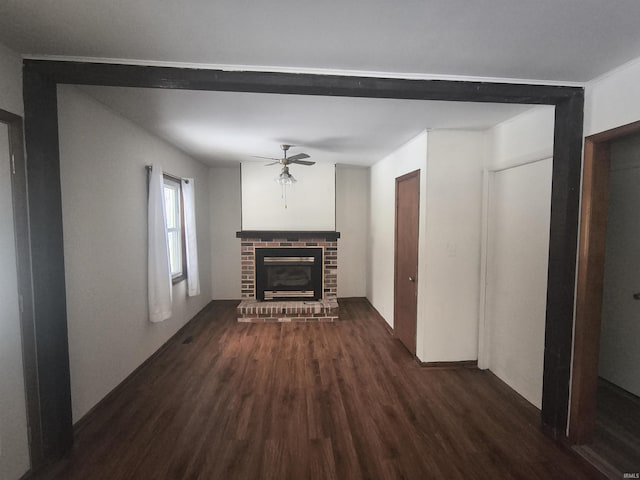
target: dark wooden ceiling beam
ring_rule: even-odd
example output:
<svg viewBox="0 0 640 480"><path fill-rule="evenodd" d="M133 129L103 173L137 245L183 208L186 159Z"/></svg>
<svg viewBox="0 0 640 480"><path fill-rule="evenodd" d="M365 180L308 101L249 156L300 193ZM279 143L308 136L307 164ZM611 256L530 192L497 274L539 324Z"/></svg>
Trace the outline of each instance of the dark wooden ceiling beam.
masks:
<svg viewBox="0 0 640 480"><path fill-rule="evenodd" d="M420 80L350 76L244 71L226 71L222 70L78 62L31 60L25 60L25 71L41 74L60 84L106 85L110 86L264 93L405 99L473 102L540 104L553 105L582 92L582 88L578 87L442 80Z"/></svg>
<svg viewBox="0 0 640 480"><path fill-rule="evenodd" d="M577 241L577 234L583 119L584 89L579 87L437 80L419 80L263 72L229 71L116 64L25 60L23 71L23 92L25 108L25 138L27 155L28 189L31 235L30 249L34 282L34 316L37 350L43 450L47 461L58 458L72 446L72 424L67 329L57 108L57 84L65 84L311 95L498 103L546 104L556 106L546 329L542 424L556 436L564 435L567 419Z"/></svg>

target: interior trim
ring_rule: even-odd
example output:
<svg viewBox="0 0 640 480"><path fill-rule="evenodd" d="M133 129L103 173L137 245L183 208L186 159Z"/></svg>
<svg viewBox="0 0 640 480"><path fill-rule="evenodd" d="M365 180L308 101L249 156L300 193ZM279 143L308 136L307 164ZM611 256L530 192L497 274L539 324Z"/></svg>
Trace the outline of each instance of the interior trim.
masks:
<svg viewBox="0 0 640 480"><path fill-rule="evenodd" d="M19 116L0 109L0 123L6 124L8 128L10 154L13 158L11 181L17 278L18 293L22 297L20 317L20 325L25 394L26 413L27 417L29 450L31 469L37 468L43 461L43 442L41 434L41 417L37 365L37 349L35 332L33 295L32 286L31 257L26 169L26 164L24 150L23 119Z"/></svg>
<svg viewBox="0 0 640 480"><path fill-rule="evenodd" d="M570 415L568 435L571 442L578 445L588 444L592 439L595 426L596 404L603 296L603 284L604 280L610 161L610 142L631 135L640 133L640 121L592 135L585 139L579 254L576 293L576 309Z"/></svg>
<svg viewBox="0 0 640 480"><path fill-rule="evenodd" d="M581 82L533 79L521 78L474 76L464 75L430 74L411 72L398 72L363 70L281 66L269 65L219 64L131 59L111 57L97 57L50 55L28 55L23 55L23 59L34 60L57 61L88 63L98 63L181 68L250 72L272 72L300 74L354 76L381 78L392 78L418 80L437 80L464 81L542 85L550 85L584 87L587 83Z"/></svg>

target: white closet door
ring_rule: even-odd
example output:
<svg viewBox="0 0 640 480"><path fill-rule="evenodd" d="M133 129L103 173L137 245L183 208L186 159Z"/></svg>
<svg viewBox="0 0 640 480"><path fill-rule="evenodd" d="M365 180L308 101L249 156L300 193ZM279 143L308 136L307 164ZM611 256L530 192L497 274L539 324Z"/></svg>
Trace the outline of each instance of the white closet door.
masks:
<svg viewBox="0 0 640 480"><path fill-rule="evenodd" d="M535 406L541 409L543 374L544 340L545 324L551 190L552 159L548 159L493 173L490 184L487 265L487 281L485 321L489 328L489 368L500 378Z"/></svg>

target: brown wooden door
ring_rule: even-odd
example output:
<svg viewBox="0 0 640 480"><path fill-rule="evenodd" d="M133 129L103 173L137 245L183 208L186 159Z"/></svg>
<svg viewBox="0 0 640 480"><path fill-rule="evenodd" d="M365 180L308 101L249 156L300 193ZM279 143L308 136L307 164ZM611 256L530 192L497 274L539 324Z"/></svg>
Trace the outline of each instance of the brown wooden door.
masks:
<svg viewBox="0 0 640 480"><path fill-rule="evenodd" d="M418 239L420 180L420 170L396 178L395 245L394 318L394 330L395 334L412 354L416 354L417 298Z"/></svg>

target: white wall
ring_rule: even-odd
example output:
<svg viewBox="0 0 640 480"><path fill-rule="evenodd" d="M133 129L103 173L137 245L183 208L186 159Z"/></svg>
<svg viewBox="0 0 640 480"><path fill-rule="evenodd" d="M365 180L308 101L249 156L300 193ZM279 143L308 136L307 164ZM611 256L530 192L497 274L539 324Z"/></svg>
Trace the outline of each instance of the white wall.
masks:
<svg viewBox="0 0 640 480"><path fill-rule="evenodd" d="M312 166L290 165L291 173L298 182L286 188L286 201L282 198L283 190L274 180L280 172L281 167L275 165L267 167L261 162L244 162L242 166L242 230L335 230L335 165L318 163Z"/></svg>
<svg viewBox="0 0 640 480"><path fill-rule="evenodd" d="M76 422L92 407L155 351L181 327L211 300L209 201L209 176L207 167L197 162L86 96L75 87L61 86L58 93L63 223L73 418ZM175 284L173 294L173 316L165 322L153 324L148 321L146 233L147 177L145 165L156 162L166 171L179 176L194 178L196 193L196 216L198 227L198 251L200 264L201 296L186 298L186 281Z"/></svg>
<svg viewBox="0 0 640 480"><path fill-rule="evenodd" d="M20 56L7 48L0 44L0 108L20 116L23 116L22 79L22 61Z"/></svg>
<svg viewBox="0 0 640 480"><path fill-rule="evenodd" d="M541 107L533 110L488 132L456 131L432 131L422 134L371 168L370 195L370 278L367 297L389 324L393 326L394 228L395 178L412 170L421 169L420 230L418 296L417 357L426 362L474 360L478 358L478 336L482 227L483 170L487 164L502 165L552 153L554 108ZM540 187L550 187L550 171L542 173ZM542 277L542 290L546 293L546 277ZM541 261L546 265L546 253ZM540 320L544 326L544 313Z"/></svg>
<svg viewBox="0 0 640 480"><path fill-rule="evenodd" d="M640 57L588 83L585 90L585 136L597 133L640 120Z"/></svg>
<svg viewBox="0 0 640 480"><path fill-rule="evenodd" d="M418 334L417 351L422 354L421 333L423 332L421 320L424 316L423 284L425 261L426 212L427 146L427 133L426 130L371 167L370 178L369 269L369 281L367 287L367 298L383 317L390 326L394 326L394 239L395 217L395 178L420 169L419 241L418 296Z"/></svg>
<svg viewBox="0 0 640 480"><path fill-rule="evenodd" d="M482 171L485 160L485 135L481 132L451 131L430 131L428 140L426 202L426 234L421 243L426 243L426 276L419 285L424 303L421 320L423 327L419 329L422 347L419 358L426 362L477 360L479 281L481 225Z"/></svg>
<svg viewBox="0 0 640 480"><path fill-rule="evenodd" d="M241 240L236 237L236 232L241 231L240 165L232 167L212 167L209 172L210 192L211 252L212 298L216 300L223 299L241 299Z"/></svg>
<svg viewBox="0 0 640 480"><path fill-rule="evenodd" d="M609 184L609 208L608 213L603 296L602 324L600 348L599 371L601 377L640 397L640 325L638 314L639 302L632 297L640 291L640 250L636 247L640 236L640 224L638 217L640 202L640 134L611 144L611 168Z"/></svg>
<svg viewBox="0 0 640 480"><path fill-rule="evenodd" d="M340 166L335 169L336 229L342 234L338 242L339 267L338 274L338 297L366 297L368 270L368 259L367 254L369 223L369 168ZM241 195L240 166L235 167L214 167L210 169L211 229L212 295L214 299L237 299L241 298L240 275L240 239L236 238L236 232L241 229ZM267 230L273 230L277 227L270 227L266 224Z"/></svg>
<svg viewBox="0 0 640 480"><path fill-rule="evenodd" d="M20 478L30 467L29 457L20 325L20 319L18 311L16 262L13 223L8 131L8 127L0 122L0 226L0 306L0 385L0 478L10 480ZM23 115L22 90L22 62L18 55L0 45L0 109L19 115Z"/></svg>
<svg viewBox="0 0 640 480"><path fill-rule="evenodd" d="M537 407L541 406L542 389L550 211L554 117L554 107L534 108L495 127L487 132L489 145L488 170L499 170L491 174L491 180L487 185L491 199L488 215L489 223L487 234L486 302L481 333L484 347L480 353L479 364L482 368L489 368L500 378ZM522 165L522 162L540 160L540 162Z"/></svg>
<svg viewBox="0 0 640 480"><path fill-rule="evenodd" d="M367 293L368 263L369 218L369 179L370 173L368 168L354 167L339 165L336 168L336 228L341 234L338 244L338 297L365 297Z"/></svg>
<svg viewBox="0 0 640 480"><path fill-rule="evenodd" d="M416 169L421 171L419 227L418 296L416 353L419 360L429 362L473 360L477 358L482 176L486 138L482 132L447 131L430 131L421 134L376 164L371 169L370 198L370 282L367 297L389 324L393 327L394 276L395 178Z"/></svg>
<svg viewBox="0 0 640 480"><path fill-rule="evenodd" d="M531 109L519 115L497 125L487 132L489 153L487 159L487 168L502 168L516 164L521 161L548 158L553 155L554 121L555 110L554 106L539 106Z"/></svg>

